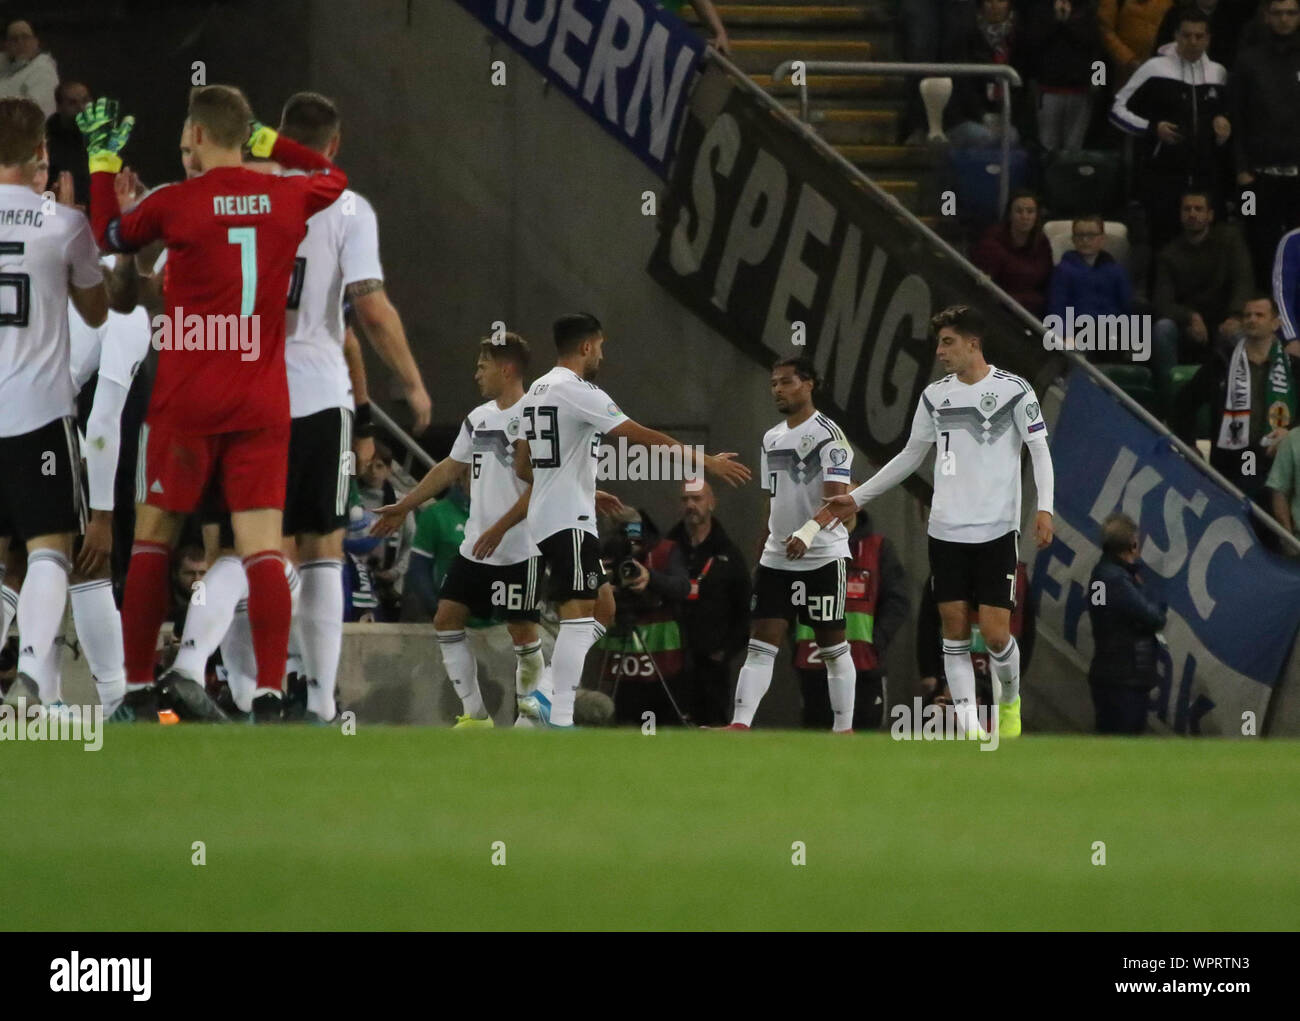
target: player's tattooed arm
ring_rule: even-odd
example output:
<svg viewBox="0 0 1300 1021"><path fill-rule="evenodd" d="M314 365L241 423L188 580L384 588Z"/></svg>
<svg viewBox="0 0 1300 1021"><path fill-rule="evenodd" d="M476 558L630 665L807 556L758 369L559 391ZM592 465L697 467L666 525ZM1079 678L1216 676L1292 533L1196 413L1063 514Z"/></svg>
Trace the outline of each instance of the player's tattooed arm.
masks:
<svg viewBox="0 0 1300 1021"><path fill-rule="evenodd" d="M404 394L413 415L413 429L416 434L422 433L431 421L431 402L410 349L400 316L388 297L380 279L367 279L347 284L345 292L354 310L354 328L369 341L381 358L402 380Z"/></svg>
<svg viewBox="0 0 1300 1021"><path fill-rule="evenodd" d="M105 275L105 283L108 291L110 310L123 314L131 312L139 302L139 290L140 278L136 268L135 260L133 256L118 255L113 266Z"/></svg>

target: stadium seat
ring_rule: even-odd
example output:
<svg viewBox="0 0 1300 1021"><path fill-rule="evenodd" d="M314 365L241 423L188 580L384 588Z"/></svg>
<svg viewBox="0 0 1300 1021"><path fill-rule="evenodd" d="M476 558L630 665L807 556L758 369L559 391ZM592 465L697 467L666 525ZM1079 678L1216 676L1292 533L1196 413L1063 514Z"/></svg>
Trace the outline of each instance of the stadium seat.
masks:
<svg viewBox="0 0 1300 1021"><path fill-rule="evenodd" d="M1102 247L1128 270L1130 248L1127 225L1117 221L1105 221L1105 236ZM1053 263L1058 264L1065 251L1072 249L1072 220L1065 219L1047 221L1042 228L1052 248Z"/></svg>
<svg viewBox="0 0 1300 1021"><path fill-rule="evenodd" d="M965 224L978 228L994 223L1001 218L998 204L1002 154L1000 148L950 148L946 154L944 167L941 174L943 190L951 190L956 194L958 218ZM1013 145L1010 150L1010 172L1009 191L1026 185L1029 174L1029 162L1026 150Z"/></svg>
<svg viewBox="0 0 1300 1021"><path fill-rule="evenodd" d="M1143 407L1150 407L1154 404L1155 393L1151 371L1146 366L1129 363L1104 363L1097 366L1100 371Z"/></svg>
<svg viewBox="0 0 1300 1021"><path fill-rule="evenodd" d="M1056 154L1047 164L1044 174L1044 203L1053 216L1064 217L1091 214L1105 214L1116 209L1120 201L1122 182L1122 164L1119 152L1101 151L1080 151Z"/></svg>
<svg viewBox="0 0 1300 1021"><path fill-rule="evenodd" d="M1201 366L1197 364L1181 364L1173 367L1170 377L1171 385L1171 400L1175 398L1180 390L1196 373ZM1211 432L1212 410L1211 405L1204 405L1199 410L1196 421L1196 438L1208 438Z"/></svg>

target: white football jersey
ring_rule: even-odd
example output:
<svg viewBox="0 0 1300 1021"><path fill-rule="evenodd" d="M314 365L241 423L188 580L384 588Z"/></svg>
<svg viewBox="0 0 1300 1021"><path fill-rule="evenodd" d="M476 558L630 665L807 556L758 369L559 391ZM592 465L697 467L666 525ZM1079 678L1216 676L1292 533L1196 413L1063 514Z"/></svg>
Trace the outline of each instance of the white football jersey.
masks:
<svg viewBox="0 0 1300 1021"><path fill-rule="evenodd" d="M1025 379L992 366L984 379L968 386L951 374L925 387L914 418L911 439L937 443L933 499L927 532L939 540L968 543L984 543L1021 528L1021 453L1023 444L1033 438L1046 439L1046 428L1036 396Z"/></svg>
<svg viewBox="0 0 1300 1021"><path fill-rule="evenodd" d="M372 206L362 197L349 189L334 203L309 218L305 237L298 249L287 302L285 358L292 418L300 418L332 407L354 408L351 383L344 355L343 291L348 284L367 279L384 280L378 245L377 222Z"/></svg>
<svg viewBox="0 0 1300 1021"><path fill-rule="evenodd" d="M459 553L472 562L503 566L516 564L538 554L537 546L531 540L527 521L522 521L509 529L493 553L483 561L473 557L473 549L480 536L495 523L515 504L526 488L526 484L516 476L514 468L514 441L521 436L522 399L506 409L500 408L495 400L486 402L473 410L465 420L449 454L453 460L470 465L470 512Z"/></svg>
<svg viewBox="0 0 1300 1021"><path fill-rule="evenodd" d="M842 521L820 530L802 558L790 559L785 553L788 538L818 512L824 501L824 482L850 483L853 450L835 422L816 411L811 417L793 428L783 421L764 435L760 457L761 484L770 497L768 535L760 559L762 566L784 570L811 571L835 560L849 557L848 533Z"/></svg>
<svg viewBox="0 0 1300 1021"><path fill-rule="evenodd" d="M148 354L151 332L148 314L139 304L128 314L109 311L107 321L98 328L89 328L69 300L68 305L68 320L70 343L71 372L75 391L79 392L89 379L97 372L129 389L136 373ZM100 260L105 268L111 269L115 256L107 256Z"/></svg>
<svg viewBox="0 0 1300 1021"><path fill-rule="evenodd" d="M628 419L604 391L567 368L557 366L534 382L520 403L522 437L529 445L534 478L527 519L532 539L539 543L559 531L578 528L596 537L595 498L598 449L602 435Z"/></svg>
<svg viewBox="0 0 1300 1021"><path fill-rule="evenodd" d="M75 393L71 376L68 319L69 285L85 289L102 281L99 254L87 219L80 211L62 206L51 211L47 200L22 185L0 185L0 437L29 433L51 421L74 413Z"/></svg>

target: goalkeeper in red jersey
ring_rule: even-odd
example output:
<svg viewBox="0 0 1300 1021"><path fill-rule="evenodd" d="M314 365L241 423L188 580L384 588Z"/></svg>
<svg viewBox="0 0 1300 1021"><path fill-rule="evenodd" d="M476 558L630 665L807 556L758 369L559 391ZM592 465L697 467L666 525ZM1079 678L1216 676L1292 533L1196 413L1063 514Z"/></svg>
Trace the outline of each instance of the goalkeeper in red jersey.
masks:
<svg viewBox="0 0 1300 1021"><path fill-rule="evenodd" d="M251 108L239 89L214 84L192 90L185 129L190 134L199 176L157 188L124 212L131 174L116 177L133 118L118 119L116 102L100 99L78 117L91 164L92 226L102 249L130 253L160 238L168 246L163 313L153 318L153 345L160 353L149 409L141 433L136 478L136 525L123 605L127 716L155 721L158 695L163 693L183 719L220 720L225 717L196 682L169 672L154 686L153 669L158 634L169 605L169 558L185 514L194 511L210 486L221 495L232 516L235 543L247 575L258 688L253 718L279 719L291 613L290 594L280 547L291 417L284 359L286 293L307 219L336 200L347 185L346 175L321 155L258 125L250 136ZM307 173L276 177L243 167L245 145L255 155Z"/></svg>

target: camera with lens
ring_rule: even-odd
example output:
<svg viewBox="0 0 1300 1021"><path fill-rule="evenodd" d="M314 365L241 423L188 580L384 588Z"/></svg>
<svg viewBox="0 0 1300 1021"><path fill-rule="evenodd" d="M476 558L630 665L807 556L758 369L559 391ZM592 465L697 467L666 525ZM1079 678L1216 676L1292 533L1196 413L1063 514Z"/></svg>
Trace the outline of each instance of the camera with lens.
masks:
<svg viewBox="0 0 1300 1021"><path fill-rule="evenodd" d="M643 550L644 539L641 521L632 521L626 523L613 535L606 540L602 552L602 559L608 564L620 587L626 587L640 577L641 569L639 557Z"/></svg>

